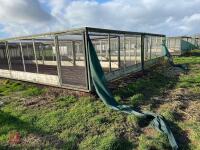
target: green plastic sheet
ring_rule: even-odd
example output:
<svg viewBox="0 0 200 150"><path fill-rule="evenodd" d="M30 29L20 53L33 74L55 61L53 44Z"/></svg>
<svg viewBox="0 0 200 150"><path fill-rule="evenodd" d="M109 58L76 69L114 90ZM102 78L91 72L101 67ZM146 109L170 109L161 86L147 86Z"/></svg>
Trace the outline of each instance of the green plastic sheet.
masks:
<svg viewBox="0 0 200 150"><path fill-rule="evenodd" d="M101 66L94 47L91 40L89 36L88 35L87 47L88 45L88 50L89 66L91 75L91 79L96 92L103 102L110 108L114 110L120 111L130 115L134 115L141 118L144 122L148 122L148 125L150 125L154 128L163 133L167 135L168 139L173 150L177 150L178 148L178 146L172 133L166 122L166 121L163 116L158 115L154 113L146 112L139 112L134 110L129 106L125 105L121 105L117 102L116 101L111 93L107 87L106 82L107 84L103 70Z"/></svg>

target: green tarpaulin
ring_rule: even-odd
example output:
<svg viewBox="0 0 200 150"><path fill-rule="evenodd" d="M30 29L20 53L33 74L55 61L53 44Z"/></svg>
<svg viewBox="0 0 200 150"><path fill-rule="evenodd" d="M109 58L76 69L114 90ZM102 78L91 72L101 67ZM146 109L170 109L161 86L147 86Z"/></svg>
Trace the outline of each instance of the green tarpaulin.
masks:
<svg viewBox="0 0 200 150"><path fill-rule="evenodd" d="M187 65L180 64L176 64L173 62L173 58L168 49L165 43L166 42L163 42L163 46L165 54L165 55L168 59L168 63L172 66L174 67L178 67L184 70L185 71L189 70L188 69Z"/></svg>
<svg viewBox="0 0 200 150"><path fill-rule="evenodd" d="M96 91L96 92L101 99L106 105L112 109L126 113L130 115L134 115L138 117L141 117L145 122L148 121L149 125L150 125L159 131L165 133L168 137L171 146L174 150L178 149L178 146L172 133L170 129L166 123L165 119L161 116L153 113L147 112L138 112L134 110L130 107L125 105L122 105L118 104L109 90L106 85L106 81L107 82L105 78L104 73L101 66L99 61L94 47L89 36L88 37L87 45L88 47L88 52L89 64L92 82Z"/></svg>

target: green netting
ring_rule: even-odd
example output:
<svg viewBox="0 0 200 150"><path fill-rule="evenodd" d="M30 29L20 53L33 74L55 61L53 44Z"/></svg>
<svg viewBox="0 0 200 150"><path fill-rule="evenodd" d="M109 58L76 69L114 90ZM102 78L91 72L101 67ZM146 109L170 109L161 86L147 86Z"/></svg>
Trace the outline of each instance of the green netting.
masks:
<svg viewBox="0 0 200 150"><path fill-rule="evenodd" d="M164 52L165 55L163 56L166 56L168 60L168 63L173 67L178 67L184 70L185 71L189 70L188 69L187 65L181 64L176 64L173 62L173 58L168 49L165 43L166 42L163 42L163 46Z"/></svg>
<svg viewBox="0 0 200 150"><path fill-rule="evenodd" d="M88 37L88 44L87 42L88 48L88 52L89 64L92 82L96 91L96 92L101 99L106 105L112 109L126 113L130 115L134 115L141 118L145 122L146 122L154 128L161 132L165 133L168 137L168 139L173 150L174 148L174 150L178 149L178 146L173 135L164 118L164 117L153 113L147 112L138 112L134 110L130 107L125 105L121 105L116 102L108 88L107 89L106 82L107 82L105 78L104 73L101 66L99 61L94 47L89 36Z"/></svg>
<svg viewBox="0 0 200 150"><path fill-rule="evenodd" d="M190 51L197 48L197 46L195 46L195 43L190 42L183 40L181 40L181 50L184 54L186 52L190 52Z"/></svg>

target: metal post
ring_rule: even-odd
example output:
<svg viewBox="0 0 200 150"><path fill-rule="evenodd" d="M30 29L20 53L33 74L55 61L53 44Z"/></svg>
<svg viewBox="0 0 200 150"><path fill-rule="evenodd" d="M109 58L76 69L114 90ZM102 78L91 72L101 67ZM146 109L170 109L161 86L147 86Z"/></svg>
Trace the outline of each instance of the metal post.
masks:
<svg viewBox="0 0 200 150"><path fill-rule="evenodd" d="M141 36L141 59L142 71L144 71L144 41L145 35L143 33Z"/></svg>
<svg viewBox="0 0 200 150"><path fill-rule="evenodd" d="M150 37L150 47L149 45L150 49L150 59L152 59L152 37Z"/></svg>
<svg viewBox="0 0 200 150"><path fill-rule="evenodd" d="M102 62L103 59L102 52L102 41L100 39L100 54L101 58L100 56Z"/></svg>
<svg viewBox="0 0 200 150"><path fill-rule="evenodd" d="M84 32L83 33L82 37L83 35L83 52L84 56L85 60L84 58L85 66L85 70L86 84L87 89L90 89L89 83L89 79L87 78L89 78L88 71L89 69L87 55L87 49L86 36Z"/></svg>
<svg viewBox="0 0 200 150"><path fill-rule="evenodd" d="M75 45L75 41L72 41L72 48L73 62L73 66L76 66L76 52Z"/></svg>
<svg viewBox="0 0 200 150"><path fill-rule="evenodd" d="M120 46L120 36L118 36L118 68L122 67L121 66L121 61L120 56L121 58L120 53L120 49L121 51Z"/></svg>
<svg viewBox="0 0 200 150"><path fill-rule="evenodd" d="M138 43L138 39L136 35L136 44L135 57L135 64L137 64L137 55Z"/></svg>
<svg viewBox="0 0 200 150"><path fill-rule="evenodd" d="M6 50L6 54L9 68L10 72L12 69L11 62L10 53L8 45L8 42L5 42Z"/></svg>
<svg viewBox="0 0 200 150"><path fill-rule="evenodd" d="M85 48L86 58L86 62L87 66L86 66L88 77L87 75L88 79L87 77L88 81L88 87L89 91L92 91L93 89L93 85L91 81L91 75L90 68L90 64L88 52L89 48L88 50L88 30L87 27L84 35L85 43Z"/></svg>
<svg viewBox="0 0 200 150"><path fill-rule="evenodd" d="M148 51L149 51L148 46L149 41L148 43L148 37L146 35L145 40L145 41L144 45L145 43L144 48L145 46L144 51L144 56L145 60L148 60L149 56Z"/></svg>
<svg viewBox="0 0 200 150"><path fill-rule="evenodd" d="M131 62L131 39L129 39L129 56Z"/></svg>
<svg viewBox="0 0 200 150"><path fill-rule="evenodd" d="M111 44L110 38L110 34L108 34L108 47L109 61L109 71L110 73L112 71L111 66L112 68L111 63L111 49L110 42Z"/></svg>
<svg viewBox="0 0 200 150"><path fill-rule="evenodd" d="M126 45L125 41L126 43L125 34L123 37L123 44L124 56L124 69L126 66Z"/></svg>
<svg viewBox="0 0 200 150"><path fill-rule="evenodd" d="M157 38L159 37L156 37L156 58L158 55L157 56L158 51L158 42Z"/></svg>
<svg viewBox="0 0 200 150"><path fill-rule="evenodd" d="M52 57L54 62L54 60L55 54L53 52L52 56L53 55ZM52 50L53 48L53 44L51 44ZM55 52L56 54L56 51ZM46 52L45 51L45 53L46 53Z"/></svg>
<svg viewBox="0 0 200 150"><path fill-rule="evenodd" d="M23 49L21 41L20 42L20 47L22 60L23 64L24 72L26 72L26 68L25 64L24 57Z"/></svg>
<svg viewBox="0 0 200 150"><path fill-rule="evenodd" d="M38 62L36 52L35 42L33 38L32 43L33 41L33 47L35 60L37 73L39 73Z"/></svg>
<svg viewBox="0 0 200 150"><path fill-rule="evenodd" d="M175 39L175 43L174 41L175 46L174 47L174 51L176 51L176 37ZM181 44L180 46L179 48L181 49ZM181 43L181 39L180 38L180 43Z"/></svg>
<svg viewBox="0 0 200 150"><path fill-rule="evenodd" d="M59 80L60 86L62 86L62 81L61 66L61 61L60 56L59 45L58 36L55 36L54 42L55 44L56 55L57 67L58 76Z"/></svg>

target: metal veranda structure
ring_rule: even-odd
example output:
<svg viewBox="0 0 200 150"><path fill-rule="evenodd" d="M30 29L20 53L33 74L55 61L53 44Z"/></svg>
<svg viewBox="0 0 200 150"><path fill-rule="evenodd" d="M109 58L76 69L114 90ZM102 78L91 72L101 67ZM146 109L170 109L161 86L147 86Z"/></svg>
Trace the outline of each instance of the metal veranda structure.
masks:
<svg viewBox="0 0 200 150"><path fill-rule="evenodd" d="M42 34L4 39L0 39L0 77L8 78L41 84L84 91L92 91L92 85L89 67L87 41L89 36L95 48L100 62L108 81L114 80L122 77L134 72L140 71L159 63L162 59L164 55L162 48L162 43L165 38L165 35L158 34L134 32L114 30L85 27L77 29L68 30L61 32L54 32Z"/></svg>

